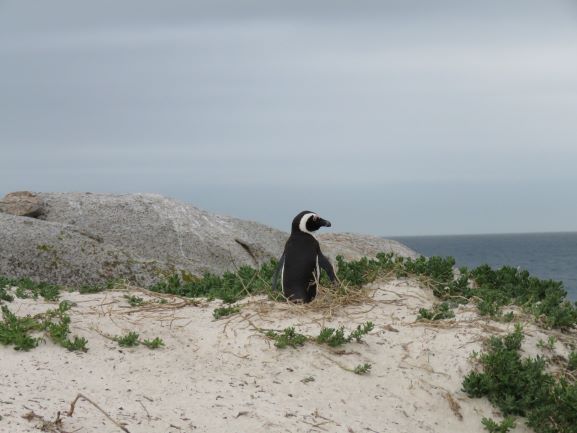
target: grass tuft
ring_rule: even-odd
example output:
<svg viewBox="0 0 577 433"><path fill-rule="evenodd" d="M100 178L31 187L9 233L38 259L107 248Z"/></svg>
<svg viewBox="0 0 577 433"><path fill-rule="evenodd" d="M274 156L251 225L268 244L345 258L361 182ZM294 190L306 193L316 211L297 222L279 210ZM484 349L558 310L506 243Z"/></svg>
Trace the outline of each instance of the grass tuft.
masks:
<svg viewBox="0 0 577 433"><path fill-rule="evenodd" d="M158 337L156 337L152 340L148 340L148 339L141 341L142 344L146 346L150 349L156 349L162 347L166 346L165 345L162 339Z"/></svg>
<svg viewBox="0 0 577 433"><path fill-rule="evenodd" d="M160 337L156 337L152 340L147 339L143 340L139 340L139 334L131 330L127 335L121 336L110 337L115 341L122 347L135 347L141 344L151 349L157 349L165 346L164 341Z"/></svg>
<svg viewBox="0 0 577 433"><path fill-rule="evenodd" d="M454 318L455 316L454 311L450 307L448 302L441 302L443 303L436 304L431 310L423 308L419 309L417 320L440 320Z"/></svg>
<svg viewBox="0 0 577 433"><path fill-rule="evenodd" d="M64 342L64 347L70 351L78 351L87 352L88 348L87 349L87 344L88 342L86 338L82 337L74 336L72 341L69 339Z"/></svg>
<svg viewBox="0 0 577 433"><path fill-rule="evenodd" d="M485 417L482 419L482 423L485 429L490 433L508 433L510 429L515 429L516 425L514 418L510 417L506 417L502 422L498 423L493 420Z"/></svg>
<svg viewBox="0 0 577 433"><path fill-rule="evenodd" d="M0 287L0 304L2 301L11 302L15 299L14 298L6 289L6 287Z"/></svg>
<svg viewBox="0 0 577 433"><path fill-rule="evenodd" d="M365 364L360 364L355 367L353 371L355 374L360 375L368 374L371 369L372 365L368 363L363 363Z"/></svg>
<svg viewBox="0 0 577 433"><path fill-rule="evenodd" d="M222 307L216 308L213 312L213 317L217 320L223 317L226 317L240 312L240 306L232 306L228 307Z"/></svg>
<svg viewBox="0 0 577 433"><path fill-rule="evenodd" d="M554 350L554 347L557 340L555 336L549 336L546 342L542 339L538 340L537 347L543 350L552 351Z"/></svg>
<svg viewBox="0 0 577 433"><path fill-rule="evenodd" d="M374 324L369 321L357 326L356 330L352 331L349 335L345 337L344 326L337 329L333 328L322 328L318 337L316 337L316 342L320 344L326 344L332 347L337 347L348 343L354 339L358 342L361 342L364 335L374 329Z"/></svg>
<svg viewBox="0 0 577 433"><path fill-rule="evenodd" d="M326 344L332 347L336 347L348 343L350 340L344 336L344 326L337 329L333 328L325 328L327 327L321 329L319 336L316 339L317 343Z"/></svg>
<svg viewBox="0 0 577 433"><path fill-rule="evenodd" d="M280 349L285 348L289 346L295 348L299 346L303 346L308 339L305 335L297 333L294 327L287 327L281 333L274 331L268 331L265 335L275 341L275 346Z"/></svg>
<svg viewBox="0 0 577 433"><path fill-rule="evenodd" d="M127 334L123 336L118 336L114 337L114 340L122 347L134 347L139 345L140 344L139 339L139 334L135 332L132 331Z"/></svg>
<svg viewBox="0 0 577 433"><path fill-rule="evenodd" d="M124 297L127 301L131 307L137 307L143 305L144 301L145 302L143 298L133 295L124 295Z"/></svg>

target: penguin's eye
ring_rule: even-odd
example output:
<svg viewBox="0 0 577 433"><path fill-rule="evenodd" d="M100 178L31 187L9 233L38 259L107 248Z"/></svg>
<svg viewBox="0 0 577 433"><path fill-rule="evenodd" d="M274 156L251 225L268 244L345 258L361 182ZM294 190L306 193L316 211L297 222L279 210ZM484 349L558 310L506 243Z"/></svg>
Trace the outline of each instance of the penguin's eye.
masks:
<svg viewBox="0 0 577 433"><path fill-rule="evenodd" d="M319 217L317 216L319 215L313 215L313 221L317 221Z"/></svg>

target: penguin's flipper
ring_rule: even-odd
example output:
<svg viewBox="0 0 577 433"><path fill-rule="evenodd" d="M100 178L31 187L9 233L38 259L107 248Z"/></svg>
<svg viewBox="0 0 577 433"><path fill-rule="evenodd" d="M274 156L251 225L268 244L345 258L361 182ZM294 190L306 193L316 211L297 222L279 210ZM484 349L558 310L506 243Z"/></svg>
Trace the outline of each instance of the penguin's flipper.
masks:
<svg viewBox="0 0 577 433"><path fill-rule="evenodd" d="M272 286L273 290L277 290L279 275L279 273L284 265L285 254L284 251L278 262L278 264L274 272L272 279ZM281 288L282 286L282 281L281 283Z"/></svg>
<svg viewBox="0 0 577 433"><path fill-rule="evenodd" d="M319 250L318 257L318 261L320 268L321 268L326 271L331 281L334 282L337 278L334 271L333 267L328 259Z"/></svg>

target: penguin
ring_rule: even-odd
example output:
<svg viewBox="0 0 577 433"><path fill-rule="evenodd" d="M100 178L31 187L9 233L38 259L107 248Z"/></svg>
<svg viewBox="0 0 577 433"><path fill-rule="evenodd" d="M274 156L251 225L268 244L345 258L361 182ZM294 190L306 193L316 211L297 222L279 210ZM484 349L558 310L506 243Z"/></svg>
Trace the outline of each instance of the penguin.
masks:
<svg viewBox="0 0 577 433"><path fill-rule="evenodd" d="M333 283L336 279L335 272L329 260L322 254L319 243L312 233L322 227L331 227L331 223L313 212L309 211L303 211L294 217L292 223L291 234L286 243L273 277L273 289L277 288L279 271L282 290L285 297L292 302L307 303L315 299L317 288L317 282L320 277L320 268L324 269Z"/></svg>

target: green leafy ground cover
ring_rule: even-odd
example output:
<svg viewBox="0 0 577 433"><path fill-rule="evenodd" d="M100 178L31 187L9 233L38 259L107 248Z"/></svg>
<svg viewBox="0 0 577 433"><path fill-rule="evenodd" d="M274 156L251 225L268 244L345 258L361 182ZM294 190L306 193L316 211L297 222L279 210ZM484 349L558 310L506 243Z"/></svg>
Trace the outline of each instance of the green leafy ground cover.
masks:
<svg viewBox="0 0 577 433"><path fill-rule="evenodd" d="M216 308L213 312L213 317L217 320L223 317L225 317L236 314L240 312L240 306L230 306L228 307L222 307Z"/></svg>
<svg viewBox="0 0 577 433"><path fill-rule="evenodd" d="M69 337L70 331L69 327L70 323L70 316L66 313L70 310L71 306L67 301L62 301L57 308L38 315L32 316L19 317L12 313L7 306L1 306L2 316L2 320L0 323L0 343L7 345L13 345L16 350L20 350L27 351L37 346L44 339L41 337L32 336L38 333L43 333L47 336L55 343L71 351L87 351L87 340L82 337L74 336L71 340Z"/></svg>
<svg viewBox="0 0 577 433"><path fill-rule="evenodd" d="M489 418L484 417L482 420L482 424L489 433L508 433L512 429L516 427L516 423L513 417L506 417L502 422L498 423L493 420Z"/></svg>
<svg viewBox="0 0 577 433"><path fill-rule="evenodd" d="M149 290L162 293L167 293L187 297L205 297L209 299L220 299L227 303L231 304L249 295L258 294L268 294L279 300L279 293L272 293L271 286L271 280L277 263L274 259L257 269L247 266L240 267L237 272L226 272L222 275L206 273L200 278L185 274L174 274L167 279L152 286Z"/></svg>
<svg viewBox="0 0 577 433"><path fill-rule="evenodd" d="M491 337L487 343L486 351L479 356L481 371L473 371L466 376L463 382L463 390L471 397L487 397L506 416L525 416L528 425L538 433L577 433L577 386L574 375L554 375L545 368L552 361L542 356L522 358L521 353L521 345L524 338L521 326L517 325L515 331L503 337ZM483 423L489 431L509 431L489 421ZM571 369L570 361L563 366L562 371Z"/></svg>
<svg viewBox="0 0 577 433"><path fill-rule="evenodd" d="M485 264L474 269L460 268L458 273L454 273L455 260L451 257L444 258L438 257L410 259L395 257L390 254L379 254L376 259L363 259L349 263L338 258L339 277L350 284L359 287L385 275L394 275L398 277L415 277L424 285L431 288L438 298L453 305L461 303L475 302L481 315L487 315L500 318L502 306L516 305L533 315L542 326L565 329L574 327L577 323L577 303L571 303L566 298L567 293L561 282L550 280L543 280L530 276L528 271L506 266L496 270Z"/></svg>
<svg viewBox="0 0 577 433"><path fill-rule="evenodd" d="M0 299L9 302L13 301L13 296L8 293L6 289L8 287L17 287L15 295L20 298L36 298L41 295L46 301L54 301L58 299L61 288L56 285L43 282L35 282L28 278L11 278L0 276Z"/></svg>
<svg viewBox="0 0 577 433"><path fill-rule="evenodd" d="M454 311L451 308L448 302L441 302L443 303L436 304L430 309L423 308L419 309L418 320L439 320L453 318L455 317Z"/></svg>
<svg viewBox="0 0 577 433"><path fill-rule="evenodd" d="M165 346L164 342L161 338L157 337L151 340L147 339L141 341L139 334L133 331L129 331L126 335L112 337L112 340L116 341L121 347L135 347L142 344L150 349L156 349Z"/></svg>
<svg viewBox="0 0 577 433"><path fill-rule="evenodd" d="M325 344L331 347L338 347L350 342L354 339L358 343L362 342L364 336L374 329L374 325L370 320L356 327L356 329L345 335L345 328L341 327L337 329L333 328L323 327L320 331L319 335L315 337L309 336L296 332L295 327L288 327L281 331L269 330L265 332L261 330L266 336L274 341L276 347L282 349L290 346L294 348L304 345L307 341L314 342L318 344Z"/></svg>
<svg viewBox="0 0 577 433"><path fill-rule="evenodd" d="M274 341L277 348L282 349L290 346L291 347L295 348L299 346L303 346L309 338L305 335L296 332L294 327L287 327L281 332L270 330L265 333L265 335Z"/></svg>
<svg viewBox="0 0 577 433"><path fill-rule="evenodd" d="M133 295L124 295L124 297L127 301L130 306L133 307L137 307L142 306L144 302L145 302L143 298Z"/></svg>
<svg viewBox="0 0 577 433"><path fill-rule="evenodd" d="M374 324L369 321L357 326L357 327L354 331L350 332L348 336L345 336L344 326L337 329L325 327L321 329L319 336L316 338L316 342L320 344L326 344L332 347L336 347L351 342L354 338L357 342L361 342L364 335L374 329Z"/></svg>

